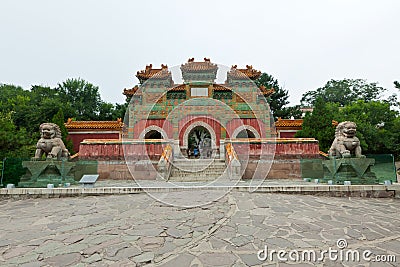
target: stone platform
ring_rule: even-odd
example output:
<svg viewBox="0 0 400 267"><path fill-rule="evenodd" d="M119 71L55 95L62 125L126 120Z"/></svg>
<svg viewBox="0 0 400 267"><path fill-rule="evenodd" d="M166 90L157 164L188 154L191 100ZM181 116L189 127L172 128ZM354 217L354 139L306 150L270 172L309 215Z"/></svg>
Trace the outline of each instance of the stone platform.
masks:
<svg viewBox="0 0 400 267"><path fill-rule="evenodd" d="M162 193L206 190L213 191L230 191L266 193L277 193L324 196L345 197L355 197L400 198L400 184L386 185L336 185L316 184L299 180L271 180L267 180L257 187L253 186L250 181L241 181L237 183L231 182L218 182L213 183L205 182L172 182L150 181L139 181L139 185L134 181L121 181L110 180L96 182L95 188L83 188L79 186L74 186L67 188L22 188L0 189L0 198L35 198L39 197L52 198L101 195L117 195L147 193Z"/></svg>
<svg viewBox="0 0 400 267"><path fill-rule="evenodd" d="M2 227L0 234L0 265L5 267L52 266L162 266L166 267L187 266L233 266L237 267L254 266L268 266L341 267L356 266L363 267L376 266L381 267L399 266L400 256L400 232L399 215L400 203L399 199L380 198L331 198L320 196L278 194L265 194L234 191L207 205L189 208L170 206L158 201L146 194L132 194L56 199L0 199L0 223ZM272 259L259 260L256 255L267 246L269 250L299 251L312 250L317 252L319 257L322 250L338 249L337 244L339 240L348 244L346 251L357 250L361 254L367 250L371 251L371 261L366 261L361 258L360 262L340 260L330 260L326 253L323 261L279 261L276 256ZM172 197L183 202L189 199L202 200L206 199L216 191L198 190L171 193ZM378 255L386 255L387 262L373 262ZM165 193L158 193L154 196L162 197Z"/></svg>

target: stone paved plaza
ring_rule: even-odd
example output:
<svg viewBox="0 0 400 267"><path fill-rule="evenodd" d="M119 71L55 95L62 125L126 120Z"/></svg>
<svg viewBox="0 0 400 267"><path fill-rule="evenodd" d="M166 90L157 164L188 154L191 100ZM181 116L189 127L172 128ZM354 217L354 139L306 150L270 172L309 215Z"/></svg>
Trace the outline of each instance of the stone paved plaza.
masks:
<svg viewBox="0 0 400 267"><path fill-rule="evenodd" d="M60 198L43 198L19 200L5 199L0 200L0 266L7 266L262 266L400 266L400 199L341 198L241 192L231 192L221 197L217 196L217 191L198 190L166 193L121 195ZM324 262L294 261L281 262L277 258L260 261L256 254L267 246L269 250L302 251L309 250L322 251L330 248L337 249L337 239L345 239L349 245L346 249L362 251L369 250L375 255L397 255L397 262L387 263L369 263L361 259L360 263L328 260ZM194 203L211 202L199 207L182 208L189 198ZM166 205L153 198L173 200L181 206Z"/></svg>

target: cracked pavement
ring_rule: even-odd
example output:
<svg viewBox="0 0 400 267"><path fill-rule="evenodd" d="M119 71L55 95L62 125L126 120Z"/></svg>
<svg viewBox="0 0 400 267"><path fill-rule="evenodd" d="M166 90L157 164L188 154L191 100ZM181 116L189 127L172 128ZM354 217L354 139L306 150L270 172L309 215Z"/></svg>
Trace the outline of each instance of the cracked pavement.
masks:
<svg viewBox="0 0 400 267"><path fill-rule="evenodd" d="M187 192L169 192L168 196L181 200L182 204L189 199L194 200L208 198L213 202L203 206L187 208L171 206L160 202L146 194L99 196L51 199L40 198L19 200L5 199L0 200L0 223L2 230L0 234L0 266L200 266L380 266L399 266L400 258L400 199L339 198L314 196L237 192L231 192L217 200L213 200L214 191L199 190ZM344 238L348 243L348 249L371 250L374 255L397 255L397 263L351 262L328 261L318 262L284 262L276 259L262 261L257 258L257 252L265 248L277 250L321 250L336 247L337 240ZM159 193L160 198L167 193Z"/></svg>

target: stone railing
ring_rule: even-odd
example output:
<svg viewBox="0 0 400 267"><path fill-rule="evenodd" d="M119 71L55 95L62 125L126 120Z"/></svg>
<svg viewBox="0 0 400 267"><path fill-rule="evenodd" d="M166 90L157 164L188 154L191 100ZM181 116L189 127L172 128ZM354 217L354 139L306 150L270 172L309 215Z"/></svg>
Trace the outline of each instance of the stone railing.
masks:
<svg viewBox="0 0 400 267"><path fill-rule="evenodd" d="M231 143L227 143L225 147L226 154L225 157L225 161L227 166L227 170L229 177L229 179L234 180L241 179L241 165L237 155L233 146Z"/></svg>
<svg viewBox="0 0 400 267"><path fill-rule="evenodd" d="M173 158L173 149L171 145L169 144L167 144L164 148L162 154L158 163L158 171L162 178L163 176L164 180L168 181L169 178L171 173Z"/></svg>
<svg viewBox="0 0 400 267"><path fill-rule="evenodd" d="M122 140L114 139L87 139L80 143L79 159L92 160L116 160L133 161L149 159L153 161L158 161L163 151L164 146L168 144L168 140L158 139L145 139L147 140L131 139Z"/></svg>
<svg viewBox="0 0 400 267"><path fill-rule="evenodd" d="M312 158L320 158L318 141L312 138L255 138L253 139L226 139L225 144L231 143L237 153L239 159L246 158L254 159L265 158L269 158L271 157L277 159L289 159Z"/></svg>

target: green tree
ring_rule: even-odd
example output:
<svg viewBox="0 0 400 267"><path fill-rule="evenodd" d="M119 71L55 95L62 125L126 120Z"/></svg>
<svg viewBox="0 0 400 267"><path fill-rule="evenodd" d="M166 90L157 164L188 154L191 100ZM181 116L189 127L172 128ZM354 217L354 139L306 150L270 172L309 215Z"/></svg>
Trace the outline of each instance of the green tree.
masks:
<svg viewBox="0 0 400 267"><path fill-rule="evenodd" d="M377 85L377 83L369 83L365 80L361 79L345 79L341 80L331 80L327 82L324 86L314 91L310 91L304 94L303 95L301 101L302 106L313 106L317 98L321 97L325 102L336 103L343 107L344 106L358 100L363 100L367 102L371 101L378 100L386 89Z"/></svg>
<svg viewBox="0 0 400 267"><path fill-rule="evenodd" d="M283 118L288 118L292 117L299 118L301 115L300 106L286 107L289 103L288 98L289 98L288 91L284 89L280 86L278 81L272 76L264 72L255 82L257 86L264 86L267 88L273 88L275 92L267 99L273 116L275 121L280 117Z"/></svg>
<svg viewBox="0 0 400 267"><path fill-rule="evenodd" d="M102 102L99 92L99 88L90 83L79 78L77 79L68 79L60 84L59 83L56 89L59 93L63 104L69 107L73 110L74 115L72 116L78 120L98 120L98 116L100 112L100 109Z"/></svg>
<svg viewBox="0 0 400 267"><path fill-rule="evenodd" d="M32 156L35 150L35 144L31 137L24 128L17 129L12 120L11 113L0 113L0 159L8 157L13 157L24 158Z"/></svg>
<svg viewBox="0 0 400 267"><path fill-rule="evenodd" d="M363 153L370 154L396 154L398 150L399 136L396 128L397 124L396 123L398 112L394 110L392 110L389 103L382 101L373 101L367 102L362 100L358 100L340 109L336 119L340 121L344 121L346 120L355 122L357 125L357 135L360 140L361 146L363 150Z"/></svg>
<svg viewBox="0 0 400 267"><path fill-rule="evenodd" d="M316 138L319 142L319 146L321 151L327 152L329 149L335 136L335 129L332 125L332 120L333 122L335 116L338 112L338 106L335 104L326 103L322 98L316 98L315 105L312 113L308 112L306 114L303 121L302 129L296 133L295 137L304 138Z"/></svg>
<svg viewBox="0 0 400 267"><path fill-rule="evenodd" d="M395 88L400 89L400 83L398 81L394 81L395 87Z"/></svg>

